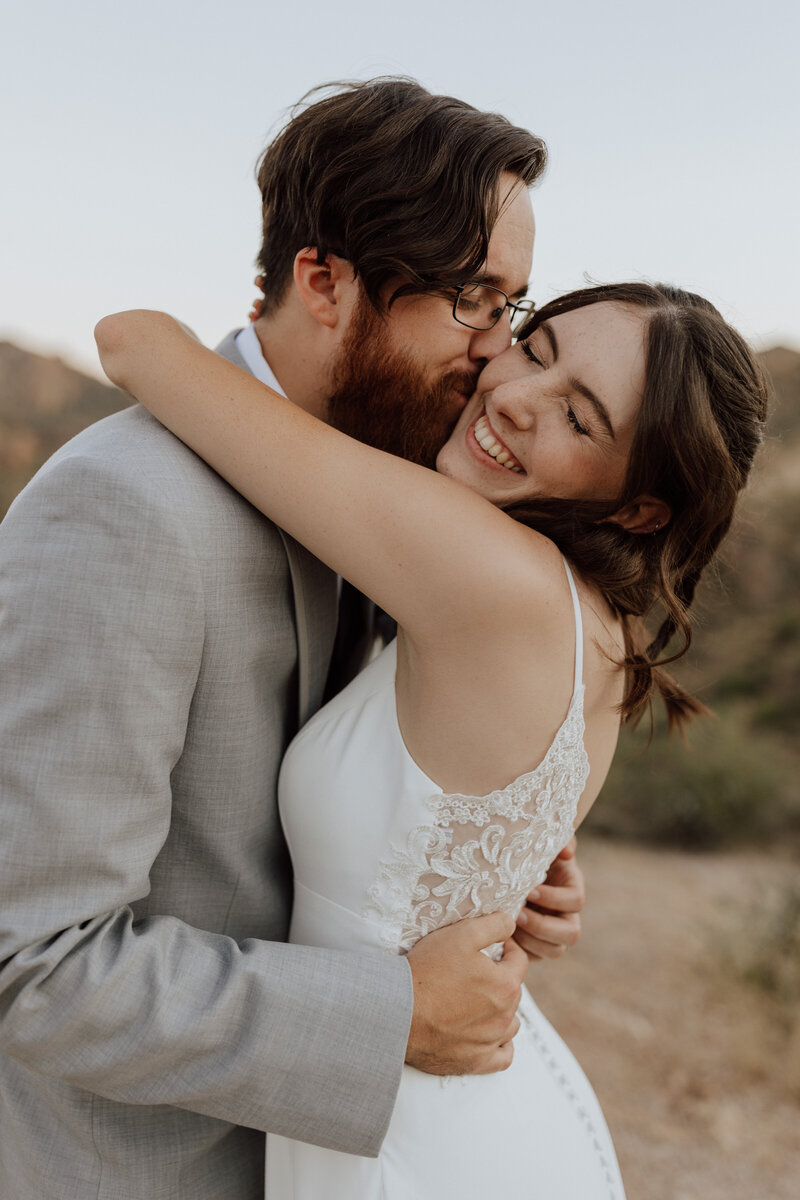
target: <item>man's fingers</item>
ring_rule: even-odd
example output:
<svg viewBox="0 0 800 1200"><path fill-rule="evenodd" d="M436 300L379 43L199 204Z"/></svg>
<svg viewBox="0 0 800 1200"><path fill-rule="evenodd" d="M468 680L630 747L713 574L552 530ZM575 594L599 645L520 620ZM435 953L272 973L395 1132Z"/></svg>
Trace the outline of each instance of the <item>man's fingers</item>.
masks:
<svg viewBox="0 0 800 1200"><path fill-rule="evenodd" d="M579 913L584 908L585 898L583 888L578 886L552 886L542 883L528 897L529 903L558 912L569 913Z"/></svg>
<svg viewBox="0 0 800 1200"><path fill-rule="evenodd" d="M460 922L464 927L464 936L471 940L476 949L482 949L500 943L504 943L512 936L515 926L514 918L505 913L496 913L473 918Z"/></svg>
<svg viewBox="0 0 800 1200"><path fill-rule="evenodd" d="M505 968L512 976L520 987L527 973L528 963L527 956L525 952L515 939L511 937L504 944L503 957L499 965Z"/></svg>
<svg viewBox="0 0 800 1200"><path fill-rule="evenodd" d="M470 1074L485 1074L494 1073L505 1070L510 1067L513 1060L514 1051L513 1042L508 1041L487 1052L472 1067Z"/></svg>

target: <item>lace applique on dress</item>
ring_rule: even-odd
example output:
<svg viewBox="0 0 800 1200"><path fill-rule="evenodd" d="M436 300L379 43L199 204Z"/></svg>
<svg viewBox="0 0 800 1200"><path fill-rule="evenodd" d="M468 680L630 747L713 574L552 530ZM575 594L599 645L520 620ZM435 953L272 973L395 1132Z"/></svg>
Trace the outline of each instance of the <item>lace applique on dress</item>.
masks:
<svg viewBox="0 0 800 1200"><path fill-rule="evenodd" d="M571 838L578 804L590 771L584 744L583 630L580 606L571 570L563 560L572 598L576 632L574 686L569 711L541 763L506 787L481 797L438 793L426 798L432 821L412 829L404 847L393 846L390 859L382 861L376 883L370 888L364 915L378 918L385 947L405 953L426 933L464 918L504 911L516 917L530 890L543 880L552 861ZM497 958L502 947L491 948Z"/></svg>
<svg viewBox="0 0 800 1200"><path fill-rule="evenodd" d="M405 847L394 847L392 856L382 863L377 881L370 890L365 915L377 916L382 926L382 940L387 947L405 953L426 933L466 917L504 911L516 916L531 888L543 880L551 862L572 836L577 806L590 770L584 746L583 685L576 690L567 716L541 764L506 787L480 797L438 793L427 798L433 821L412 829Z"/></svg>

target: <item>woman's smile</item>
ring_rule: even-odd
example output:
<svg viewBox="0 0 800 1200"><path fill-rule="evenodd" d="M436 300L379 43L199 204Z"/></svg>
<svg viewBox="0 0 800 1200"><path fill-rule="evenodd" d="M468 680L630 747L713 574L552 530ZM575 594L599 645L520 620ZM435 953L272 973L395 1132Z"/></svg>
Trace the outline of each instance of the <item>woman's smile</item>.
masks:
<svg viewBox="0 0 800 1200"><path fill-rule="evenodd" d="M484 407L473 423L468 428L466 437L468 446L477 459L491 469L499 469L517 474L525 474L522 466L497 434L490 422Z"/></svg>

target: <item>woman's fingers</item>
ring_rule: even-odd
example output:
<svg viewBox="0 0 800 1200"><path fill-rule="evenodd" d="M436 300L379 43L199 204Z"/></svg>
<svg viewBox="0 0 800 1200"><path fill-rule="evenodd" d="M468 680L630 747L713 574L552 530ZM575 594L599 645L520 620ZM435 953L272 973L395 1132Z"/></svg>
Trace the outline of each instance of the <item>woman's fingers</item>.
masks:
<svg viewBox="0 0 800 1200"><path fill-rule="evenodd" d="M562 956L567 949L578 943L581 931L581 920L579 912L565 913L556 916L525 907L518 917L518 926L515 939L519 946L529 957L554 959Z"/></svg>

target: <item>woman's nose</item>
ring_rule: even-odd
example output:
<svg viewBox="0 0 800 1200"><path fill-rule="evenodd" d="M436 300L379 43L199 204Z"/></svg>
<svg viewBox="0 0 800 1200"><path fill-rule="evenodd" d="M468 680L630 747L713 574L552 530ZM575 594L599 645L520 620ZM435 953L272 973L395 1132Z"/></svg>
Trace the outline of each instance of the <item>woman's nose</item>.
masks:
<svg viewBox="0 0 800 1200"><path fill-rule="evenodd" d="M507 381L494 388L492 395L492 408L519 430L530 430L535 424L542 399L533 380L528 377Z"/></svg>

